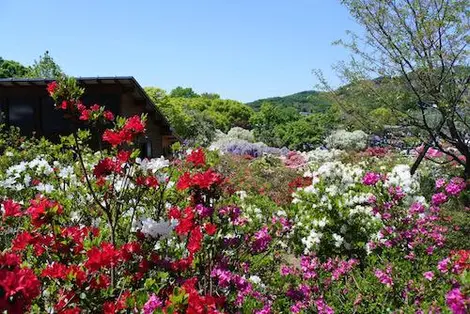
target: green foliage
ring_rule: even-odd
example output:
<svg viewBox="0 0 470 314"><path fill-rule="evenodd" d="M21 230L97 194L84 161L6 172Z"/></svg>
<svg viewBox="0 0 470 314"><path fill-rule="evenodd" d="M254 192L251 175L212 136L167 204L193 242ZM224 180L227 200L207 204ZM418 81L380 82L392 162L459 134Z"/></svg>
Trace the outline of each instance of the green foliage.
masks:
<svg viewBox="0 0 470 314"><path fill-rule="evenodd" d="M145 90L149 96L168 119L178 135L190 141L202 144L207 144L211 142L215 135L215 130L218 129L226 132L235 126L247 128L253 112L251 108L237 101L220 99L220 96L216 94L208 94L198 95L190 88L185 88L179 87L175 89L168 95L164 90L154 87L146 87Z"/></svg>
<svg viewBox="0 0 470 314"><path fill-rule="evenodd" d="M201 97L195 92L194 92L192 88L184 88L180 86L178 86L170 92L170 97L180 98L178 97L185 98L192 98Z"/></svg>
<svg viewBox="0 0 470 314"><path fill-rule="evenodd" d="M276 132L281 141L282 145L294 150L307 150L313 146L319 145L323 140L323 136L325 133L325 125L324 125L320 115L313 115L298 120L289 122L285 124L276 127Z"/></svg>
<svg viewBox="0 0 470 314"><path fill-rule="evenodd" d="M279 147L282 143L275 129L279 125L284 124L298 120L300 118L300 114L292 107L282 107L276 106L270 103L263 103L259 111L254 114L250 120L256 139L265 143L270 146Z"/></svg>
<svg viewBox="0 0 470 314"><path fill-rule="evenodd" d="M54 60L50 55L47 50L43 55L39 57L39 60L35 60L30 70L26 75L26 77L33 78L45 78L54 79L64 74L61 68Z"/></svg>
<svg viewBox="0 0 470 314"><path fill-rule="evenodd" d="M323 140L327 130L335 125L337 120L336 116L333 110L329 110L324 113L318 113L305 116L300 115L294 107L284 107L275 105L271 103L264 103L259 110L254 114L250 120L256 139L265 143L270 146L279 147L286 147L293 149L305 150L321 143Z"/></svg>
<svg viewBox="0 0 470 314"><path fill-rule="evenodd" d="M27 74L30 69L27 67L23 65L18 62L11 60L6 60L0 57L0 78L19 78L23 77Z"/></svg>
<svg viewBox="0 0 470 314"><path fill-rule="evenodd" d="M12 147L18 147L24 140L24 138L20 135L20 131L19 128L13 127L8 128L5 124L0 124L0 154L4 154L3 153L7 148Z"/></svg>

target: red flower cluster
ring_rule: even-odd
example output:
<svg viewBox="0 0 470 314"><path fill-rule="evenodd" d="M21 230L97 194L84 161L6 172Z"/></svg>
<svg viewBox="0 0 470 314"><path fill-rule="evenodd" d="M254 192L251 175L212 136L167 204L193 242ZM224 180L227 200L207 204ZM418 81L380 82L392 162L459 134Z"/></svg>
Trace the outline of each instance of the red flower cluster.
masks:
<svg viewBox="0 0 470 314"><path fill-rule="evenodd" d="M98 162L98 163L94 168L93 173L96 178L100 178L109 175L113 173L120 173L122 164L119 160L113 160L112 158L106 157Z"/></svg>
<svg viewBox="0 0 470 314"><path fill-rule="evenodd" d="M178 209L173 207L170 211L169 216L172 219L178 219L179 222L175 229L175 232L180 235L185 235L189 233L193 228L195 223L194 221L195 215L194 210L190 207L186 207L182 212L178 211Z"/></svg>
<svg viewBox="0 0 470 314"><path fill-rule="evenodd" d="M110 111L104 111L103 115L106 120L110 121L114 121L115 118L113 113Z"/></svg>
<svg viewBox="0 0 470 314"><path fill-rule="evenodd" d="M58 88L58 83L55 81L52 82L47 85L47 90L50 96L53 96L57 90Z"/></svg>
<svg viewBox="0 0 470 314"><path fill-rule="evenodd" d="M83 251L83 243L86 237L92 236L97 238L99 235L99 229L94 227L89 227L81 226L83 227L73 226L69 226L71 227L66 227L62 229L60 234L62 238L60 240L63 245L68 245L68 249L78 254Z"/></svg>
<svg viewBox="0 0 470 314"><path fill-rule="evenodd" d="M209 295L204 296L199 294L196 288L197 278L193 278L186 280L182 286L188 296L188 306L186 310L186 314L216 314L221 313L217 309L222 307L225 303L225 297L216 297Z"/></svg>
<svg viewBox="0 0 470 314"><path fill-rule="evenodd" d="M222 175L218 173L211 169L206 170L208 171L202 172L198 172L191 176L190 173L186 172L180 177L176 185L178 190L184 190L188 188L193 188L208 189L214 185L218 185L222 183L223 179Z"/></svg>
<svg viewBox="0 0 470 314"><path fill-rule="evenodd" d="M46 223L50 222L51 219L56 215L62 214L63 210L62 206L56 202L45 198L37 198L39 199L32 200L30 206L27 210L27 213L30 215L32 224L37 227L39 227Z"/></svg>
<svg viewBox="0 0 470 314"><path fill-rule="evenodd" d="M466 270L470 270L470 250L460 250L456 251L452 251L451 254L451 258L454 262L454 268L459 274Z"/></svg>
<svg viewBox="0 0 470 314"><path fill-rule="evenodd" d="M32 270L28 268L20 268L20 259L17 255L9 253L0 253L0 312L6 311L8 313L25 313L30 307L31 303L40 293L40 282Z"/></svg>
<svg viewBox="0 0 470 314"><path fill-rule="evenodd" d="M212 236L213 235L215 234L217 230L217 226L214 224L210 223L206 223L204 226L205 230L207 234Z"/></svg>
<svg viewBox="0 0 470 314"><path fill-rule="evenodd" d="M127 120L123 128L119 130L113 130L109 129L105 130L103 134L102 139L110 144L114 147L126 143L130 143L134 137L145 132L145 123L141 120L139 116L133 116Z"/></svg>
<svg viewBox="0 0 470 314"><path fill-rule="evenodd" d="M368 147L362 154L366 156L377 157L383 157L387 155L390 151L390 148L386 147Z"/></svg>
<svg viewBox="0 0 470 314"><path fill-rule="evenodd" d="M121 248L117 249L111 243L103 242L100 247L93 247L86 253L87 257L85 264L86 269L90 272L99 271L97 270L109 268L115 266L119 263L125 262L131 260L134 254L140 254L141 250L140 244L136 242L132 242L124 244Z"/></svg>
<svg viewBox="0 0 470 314"><path fill-rule="evenodd" d="M187 156L186 161L193 164L193 165L197 167L200 166L204 166L206 162L206 159L204 151L203 152L202 148L197 148L199 149L194 150Z"/></svg>
<svg viewBox="0 0 470 314"><path fill-rule="evenodd" d="M92 116L96 119L100 117L101 111L103 112L103 118L108 121L113 121L114 119L114 114L110 111L102 110L102 107L96 104L87 109L86 106L79 102L76 106L80 115L78 120L86 121L91 120ZM62 105L62 109L67 109L68 105Z"/></svg>
<svg viewBox="0 0 470 314"><path fill-rule="evenodd" d="M73 99L64 99L60 104L56 104L56 108L59 108L63 110L68 110L78 115L78 119L83 121L98 120L101 116L106 121L114 121L114 114L110 111L104 110L104 107L95 104L88 108L79 100ZM58 83L54 81L47 85L47 90L50 96L54 98L55 95L59 87Z"/></svg>
<svg viewBox="0 0 470 314"><path fill-rule="evenodd" d="M131 295L129 291L126 291L120 295L117 300L109 301L108 301L103 304L103 313L106 314L113 314L118 313L123 310L127 308L127 301L130 297L130 295Z"/></svg>
<svg viewBox="0 0 470 314"><path fill-rule="evenodd" d="M154 188L158 187L159 184L157 178L156 178L153 176L141 176L136 179L136 184L140 186L144 186L150 188Z"/></svg>
<svg viewBox="0 0 470 314"><path fill-rule="evenodd" d="M308 186L312 184L312 178L310 177L297 177L297 178L288 183L290 193L294 192L297 188L300 188Z"/></svg>
<svg viewBox="0 0 470 314"><path fill-rule="evenodd" d="M191 231L188 242L187 247L187 248L191 255L197 252L201 249L202 245L203 233L201 232L201 228L198 226Z"/></svg>
<svg viewBox="0 0 470 314"><path fill-rule="evenodd" d="M172 263L171 268L175 271L179 271L187 269L192 263L194 258L194 254L201 250L203 238L204 237L203 230L208 235L214 235L217 230L217 225L207 222L208 223L198 225L196 218L197 209L191 207L187 207L183 210L174 207L169 210L169 219L177 219L179 222L175 229L176 233L181 236L187 236L186 247L189 253L188 258L182 259Z"/></svg>
<svg viewBox="0 0 470 314"><path fill-rule="evenodd" d="M82 286L85 282L87 277L86 273L81 268L76 265L67 266L63 264L57 262L53 262L53 263L47 266L41 273L41 277L45 277L53 279L58 279L65 280L70 279L75 281L78 286Z"/></svg>
<svg viewBox="0 0 470 314"><path fill-rule="evenodd" d="M2 205L4 210L3 217L4 222L6 218L9 217L19 217L23 215L23 213L21 209L21 205L17 203L16 203L12 200L7 200L2 203Z"/></svg>
<svg viewBox="0 0 470 314"><path fill-rule="evenodd" d="M35 232L30 232L24 231L16 235L12 242L11 250L15 252L22 252L28 245L32 246L36 255L40 256L46 252L45 251L66 254L73 252L78 254L83 252L83 243L86 237L92 236L96 237L100 234L96 228L88 227L75 227L67 227L63 228L56 234L42 234Z"/></svg>
<svg viewBox="0 0 470 314"><path fill-rule="evenodd" d="M94 247L87 251L87 260L85 263L85 267L90 271L96 271L102 268L108 268L114 266L118 263L120 255L119 250L116 250L112 244L104 242L102 243L100 248Z"/></svg>

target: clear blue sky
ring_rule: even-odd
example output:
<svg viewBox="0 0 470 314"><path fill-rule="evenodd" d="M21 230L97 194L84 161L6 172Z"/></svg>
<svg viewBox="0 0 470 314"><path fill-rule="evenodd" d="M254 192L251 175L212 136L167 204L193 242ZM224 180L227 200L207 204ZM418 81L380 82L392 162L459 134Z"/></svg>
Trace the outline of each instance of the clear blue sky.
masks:
<svg viewBox="0 0 470 314"><path fill-rule="evenodd" d="M332 64L348 57L343 48L331 45L332 41L345 37L345 30L350 29L357 31L358 27L337 0L193 0L117 1L82 0L76 1L53 0L35 1L0 0L1 58L16 60L24 64L30 64L47 49L68 75L81 76L101 76L132 75L144 86L156 86L169 90L179 85L192 88L198 92L215 92L226 98L248 101L272 96L285 95L313 88L316 81L311 69L321 68L329 80L337 86L338 80L331 69Z"/></svg>

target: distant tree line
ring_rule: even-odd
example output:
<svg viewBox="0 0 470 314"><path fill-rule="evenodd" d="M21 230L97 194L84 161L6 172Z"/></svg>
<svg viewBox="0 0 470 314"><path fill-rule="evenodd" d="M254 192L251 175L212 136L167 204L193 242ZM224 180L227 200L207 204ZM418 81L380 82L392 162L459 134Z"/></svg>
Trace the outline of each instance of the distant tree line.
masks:
<svg viewBox="0 0 470 314"><path fill-rule="evenodd" d="M0 78L54 78L58 76L63 73L62 69L53 59L47 50L39 59L34 61L33 65L29 66L25 66L18 62L13 60L6 60L0 57Z"/></svg>

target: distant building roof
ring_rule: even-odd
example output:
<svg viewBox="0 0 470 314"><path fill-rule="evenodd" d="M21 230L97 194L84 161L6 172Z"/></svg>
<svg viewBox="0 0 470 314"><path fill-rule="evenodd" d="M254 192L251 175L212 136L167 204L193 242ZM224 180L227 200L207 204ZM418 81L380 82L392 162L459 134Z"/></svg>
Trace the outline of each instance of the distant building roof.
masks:
<svg viewBox="0 0 470 314"><path fill-rule="evenodd" d="M146 108L156 113L157 119L167 126L174 135L177 136L174 131L169 122L160 110L156 106L141 86L133 76L117 76L113 77L77 77L75 78L80 85L85 87L92 85L118 85L132 93L133 97L139 100L144 100L146 103ZM55 80L44 78L0 78L0 87L26 87L37 86L42 87Z"/></svg>

